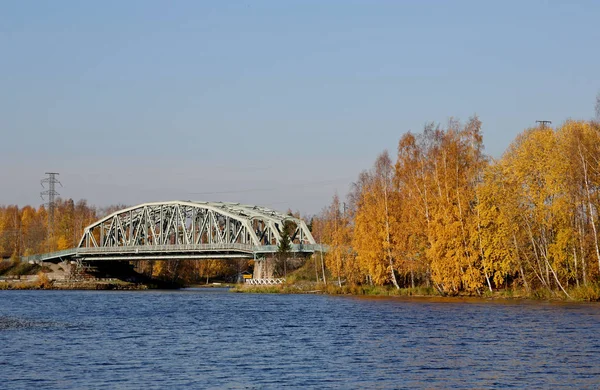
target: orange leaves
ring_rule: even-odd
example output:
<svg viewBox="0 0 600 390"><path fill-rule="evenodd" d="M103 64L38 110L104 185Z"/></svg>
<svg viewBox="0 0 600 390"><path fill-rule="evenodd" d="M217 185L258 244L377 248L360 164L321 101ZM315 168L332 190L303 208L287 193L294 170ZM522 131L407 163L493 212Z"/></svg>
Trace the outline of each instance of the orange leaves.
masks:
<svg viewBox="0 0 600 390"><path fill-rule="evenodd" d="M446 292L455 293L462 290L474 292L482 285L483 276L481 266L481 261L476 248L472 244L477 224L475 209L477 203L476 189L487 160L482 152L483 148L480 128L481 122L475 117L462 127L457 121L450 121L446 130L438 128L434 131L426 130L423 135L420 161L422 160L420 193L428 195L422 198L423 209L427 210L425 223L428 245L425 256L431 269L432 281Z"/></svg>
<svg viewBox="0 0 600 390"><path fill-rule="evenodd" d="M55 221L53 234L50 235L48 224L48 213L42 205L37 209L25 205L22 209L17 206L0 207L0 257L7 257L13 254L17 256L29 255L69 248L76 246L85 226L96 220L95 208L87 206L84 200L80 201L76 204L70 199L65 201L58 199L55 206Z"/></svg>
<svg viewBox="0 0 600 390"><path fill-rule="evenodd" d="M369 280L378 285L382 285L390 281L397 287L396 273L398 260L396 249L398 227L399 203L398 194L393 185L394 174L391 159L385 151L377 159L372 170L361 174L360 192L356 195L357 205L354 236L352 243L361 270Z"/></svg>
<svg viewBox="0 0 600 390"><path fill-rule="evenodd" d="M394 166L385 152L379 157L371 170L361 173L349 196L352 206L347 215L340 215L340 203L337 196L322 220L324 241L332 245L328 265L331 272L353 281L359 280L388 285L398 276L399 283L406 286L408 274L413 282L436 286L443 293L481 293L485 285L489 289L520 285L528 289L542 287L566 292L566 286L587 282L600 275L600 246L598 232L600 201L600 125L594 122L568 121L560 129L542 128L528 129L517 137L500 160L490 163L484 153L480 119L473 117L465 125L451 119L446 128L429 124L421 134L406 133L399 141L397 159Z"/></svg>
<svg viewBox="0 0 600 390"><path fill-rule="evenodd" d="M349 280L362 280L381 285L391 283L397 286L410 282L428 284L432 281L444 292L477 291L483 284L483 268L478 239L477 190L484 169L488 163L483 151L481 123L476 116L463 125L451 119L447 129L428 124L422 134L407 133L399 140L397 160L394 164L387 153L381 154L370 171L361 173L349 197L351 205L348 215L340 216L340 200L335 196L331 207L324 212L321 221L315 225L332 250L328 255L328 268L335 275L342 275Z"/></svg>
<svg viewBox="0 0 600 390"><path fill-rule="evenodd" d="M558 129L544 128L529 129L519 135L502 158L489 170L484 183L479 190L482 202L480 209L483 225L487 227L482 233L482 243L485 255L494 260L495 269L507 274L519 271L524 284L540 285L548 289L564 289L570 284L586 283L589 278L590 266L594 258L600 263L597 231L600 182L599 166L600 158L600 131L592 123L569 121ZM488 213L489 209L498 211Z"/></svg>

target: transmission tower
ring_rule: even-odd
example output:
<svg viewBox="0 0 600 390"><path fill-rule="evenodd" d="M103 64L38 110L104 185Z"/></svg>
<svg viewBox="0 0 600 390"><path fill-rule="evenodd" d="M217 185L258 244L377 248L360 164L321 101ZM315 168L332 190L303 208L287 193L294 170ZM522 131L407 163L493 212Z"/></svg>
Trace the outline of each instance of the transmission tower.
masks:
<svg viewBox="0 0 600 390"><path fill-rule="evenodd" d="M47 201L48 213L48 224L50 236L52 236L54 224L55 198L56 196L61 195L55 190L57 182L62 188L62 184L56 177L60 173L52 172L46 172L47 178L41 180L41 184L43 188L46 188L45 184L48 184L48 189L40 193L42 200Z"/></svg>
<svg viewBox="0 0 600 390"><path fill-rule="evenodd" d="M553 122L546 120L536 120L536 123L539 123L542 129L546 127L545 126L548 124L550 124Z"/></svg>

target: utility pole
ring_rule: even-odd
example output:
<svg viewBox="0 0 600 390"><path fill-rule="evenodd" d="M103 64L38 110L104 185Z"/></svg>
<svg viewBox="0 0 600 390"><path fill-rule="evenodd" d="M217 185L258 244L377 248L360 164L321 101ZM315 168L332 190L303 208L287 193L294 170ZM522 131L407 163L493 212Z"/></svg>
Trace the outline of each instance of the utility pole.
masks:
<svg viewBox="0 0 600 390"><path fill-rule="evenodd" d="M546 124L550 124L553 122L546 120L536 120L536 123L539 123L542 129L544 129L546 125Z"/></svg>
<svg viewBox="0 0 600 390"><path fill-rule="evenodd" d="M55 190L57 182L62 188L62 184L56 177L60 173L52 172L46 172L47 178L41 180L41 184L43 188L46 188L45 184L48 184L48 189L40 193L42 200L46 200L47 196L47 203L45 203L48 207L48 227L49 237L53 237L54 225L55 197L61 195Z"/></svg>
<svg viewBox="0 0 600 390"><path fill-rule="evenodd" d="M325 271L325 266L323 256L323 246L321 240L320 241L320 253L321 261L322 273L324 285L327 285L327 283Z"/></svg>

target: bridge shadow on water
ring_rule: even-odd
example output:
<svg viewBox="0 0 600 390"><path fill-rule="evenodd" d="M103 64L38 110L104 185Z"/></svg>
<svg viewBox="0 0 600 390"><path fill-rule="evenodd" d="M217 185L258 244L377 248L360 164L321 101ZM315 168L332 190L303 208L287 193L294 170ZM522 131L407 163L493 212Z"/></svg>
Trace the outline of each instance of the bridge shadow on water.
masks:
<svg viewBox="0 0 600 390"><path fill-rule="evenodd" d="M151 277L147 275L137 272L134 265L127 261L98 261L96 262L91 262L88 269L85 273L90 277L98 279L109 279L113 278L124 282L131 283L153 289L178 289L184 287L184 284L180 281L170 281Z"/></svg>

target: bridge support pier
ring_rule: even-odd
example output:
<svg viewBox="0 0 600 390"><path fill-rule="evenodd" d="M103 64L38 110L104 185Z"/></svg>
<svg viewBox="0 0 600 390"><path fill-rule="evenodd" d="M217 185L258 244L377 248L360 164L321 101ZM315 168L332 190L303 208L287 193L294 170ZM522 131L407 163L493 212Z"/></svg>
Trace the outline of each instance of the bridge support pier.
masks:
<svg viewBox="0 0 600 390"><path fill-rule="evenodd" d="M263 258L260 259L256 259L254 264L253 279L272 279L274 271L274 263L273 259Z"/></svg>

